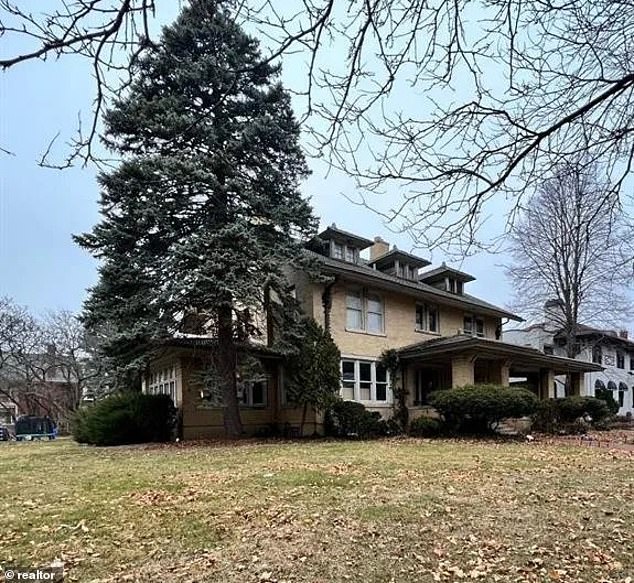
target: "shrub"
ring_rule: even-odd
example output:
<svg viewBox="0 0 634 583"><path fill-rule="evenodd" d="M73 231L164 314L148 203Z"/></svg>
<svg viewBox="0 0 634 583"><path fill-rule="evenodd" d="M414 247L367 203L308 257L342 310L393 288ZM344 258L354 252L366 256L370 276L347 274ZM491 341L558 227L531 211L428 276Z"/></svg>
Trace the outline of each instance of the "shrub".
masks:
<svg viewBox="0 0 634 583"><path fill-rule="evenodd" d="M596 388L595 391L595 396L596 398L605 402L611 415L615 415L619 412L620 407L618 403L615 399L612 391L606 388Z"/></svg>
<svg viewBox="0 0 634 583"><path fill-rule="evenodd" d="M561 432L566 433L580 433L588 424L579 422L579 419L589 417L593 426L604 423L610 415L610 411L605 401L594 397L584 397L575 395L541 402L533 418L533 426L535 430L547 433Z"/></svg>
<svg viewBox="0 0 634 583"><path fill-rule="evenodd" d="M436 437L441 434L442 425L439 419L423 416L421 416L411 421L409 427L409 435L415 437Z"/></svg>
<svg viewBox="0 0 634 583"><path fill-rule="evenodd" d="M520 417L534 413L537 407L538 401L537 397L529 390L512 388L495 385L471 385L463 387L445 390L437 391L430 395L430 402L440 413L450 429L461 433L469 433L482 434L491 432L502 419L507 418Z"/></svg>
<svg viewBox="0 0 634 583"><path fill-rule="evenodd" d="M352 401L344 401L339 399L333 402L326 412L325 425L326 434L338 437L353 437L366 438L386 435L388 431L387 423L383 420L378 412L370 412L366 410L363 404Z"/></svg>
<svg viewBox="0 0 634 583"><path fill-rule="evenodd" d="M79 442L102 446L149 442L163 442L171 439L176 419L176 410L169 395L148 395L132 392L108 396L89 408L82 409L75 415L72 427L74 439Z"/></svg>

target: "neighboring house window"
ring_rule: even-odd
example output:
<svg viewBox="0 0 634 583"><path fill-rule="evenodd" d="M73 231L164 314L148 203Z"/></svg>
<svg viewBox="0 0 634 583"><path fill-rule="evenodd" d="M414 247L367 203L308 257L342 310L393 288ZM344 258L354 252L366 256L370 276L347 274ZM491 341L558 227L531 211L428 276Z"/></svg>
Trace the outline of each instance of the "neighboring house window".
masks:
<svg viewBox="0 0 634 583"><path fill-rule="evenodd" d="M625 367L625 357L624 353L620 352L616 352L616 362L617 368L624 369Z"/></svg>
<svg viewBox="0 0 634 583"><path fill-rule="evenodd" d="M630 370L634 370L634 356L630 355Z"/></svg>
<svg viewBox="0 0 634 583"><path fill-rule="evenodd" d="M151 372L146 393L155 395L158 394L166 394L170 396L175 403L176 401L177 383L175 367L167 367Z"/></svg>
<svg viewBox="0 0 634 583"><path fill-rule="evenodd" d="M268 389L268 380L264 378L263 378L240 382L237 386L238 392L238 400L241 405L252 407L261 407L266 406Z"/></svg>
<svg viewBox="0 0 634 583"><path fill-rule="evenodd" d="M350 330L361 331L377 334L383 333L384 329L384 306L382 298L378 294L370 292L363 293L361 290L348 290L346 298L346 328Z"/></svg>
<svg viewBox="0 0 634 583"><path fill-rule="evenodd" d="M602 364L603 357L602 353L602 349L601 346L594 346L592 350L592 362L598 364Z"/></svg>
<svg viewBox="0 0 634 583"><path fill-rule="evenodd" d="M473 315L465 315L464 320L463 329L465 334L475 335L483 338L485 334L484 329L484 320Z"/></svg>
<svg viewBox="0 0 634 583"><path fill-rule="evenodd" d="M371 401L376 401L383 402L387 401L387 390L388 380L386 368L377 362L373 361L342 359L341 365L342 373L342 382L341 395L344 400Z"/></svg>
<svg viewBox="0 0 634 583"><path fill-rule="evenodd" d="M619 385L618 398L619 406L622 407L624 406L624 400L625 392L628 391L628 387L624 382L620 382Z"/></svg>
<svg viewBox="0 0 634 583"><path fill-rule="evenodd" d="M551 345L544 345L543 350L544 354L551 355L555 354L554 353L553 346Z"/></svg>
<svg viewBox="0 0 634 583"><path fill-rule="evenodd" d="M432 306L425 304L416 304L416 331L428 331L437 333L439 330L439 324L438 309L436 306Z"/></svg>

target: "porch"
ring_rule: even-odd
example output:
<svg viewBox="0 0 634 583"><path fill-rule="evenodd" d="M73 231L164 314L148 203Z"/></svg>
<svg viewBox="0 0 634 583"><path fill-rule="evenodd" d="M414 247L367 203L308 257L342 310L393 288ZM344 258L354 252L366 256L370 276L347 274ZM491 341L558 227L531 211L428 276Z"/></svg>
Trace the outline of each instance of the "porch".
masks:
<svg viewBox="0 0 634 583"><path fill-rule="evenodd" d="M514 345L495 340L462 335L436 339L405 347L399 351L404 384L409 390L409 407L427 407L429 394L436 390L475 384L495 384L505 386L516 384L533 391L540 399L555 397L554 388L556 375L566 375L570 380L570 394L581 395L585 372L600 370L600 366L592 363L544 354L536 349Z"/></svg>

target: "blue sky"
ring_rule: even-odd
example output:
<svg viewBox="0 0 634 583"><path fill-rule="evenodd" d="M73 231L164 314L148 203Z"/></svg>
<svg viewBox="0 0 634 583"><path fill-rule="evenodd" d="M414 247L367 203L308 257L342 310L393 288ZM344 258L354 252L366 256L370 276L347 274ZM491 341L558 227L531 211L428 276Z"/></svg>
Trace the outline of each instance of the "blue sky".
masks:
<svg viewBox="0 0 634 583"><path fill-rule="evenodd" d="M93 94L93 83L88 65L75 57L67 57L59 61L29 62L0 74L0 145L14 152L15 156L0 155L0 295L6 295L38 312L53 309L80 310L88 287L96 282L96 261L72 242L71 235L89 230L98 220L97 204L98 194L94 167L68 169L61 171L39 168L37 161L53 137L59 132L56 153L59 159L68 151L63 144L74 135L79 111L87 121L90 117ZM303 186L324 226L336 222L339 227L370 237L379 235L404 250L412 250L413 244L408 235L391 232L377 215L348 201L345 195L353 198L356 192L353 180L335 171L329 172L325 162L308 160L314 174ZM475 275L478 280L467 287L469 292L503 306L510 304L512 290L505 280L500 265L506 259L502 256L482 253L461 263L448 262ZM297 60L284 63L284 80L292 86L301 75L302 64ZM492 221L499 228L503 222L504 204L494 207ZM445 259L441 253L418 249L420 254L437 263ZM394 195L388 192L376 205L385 207L394 203ZM5 46L3 51L11 52L12 46Z"/></svg>

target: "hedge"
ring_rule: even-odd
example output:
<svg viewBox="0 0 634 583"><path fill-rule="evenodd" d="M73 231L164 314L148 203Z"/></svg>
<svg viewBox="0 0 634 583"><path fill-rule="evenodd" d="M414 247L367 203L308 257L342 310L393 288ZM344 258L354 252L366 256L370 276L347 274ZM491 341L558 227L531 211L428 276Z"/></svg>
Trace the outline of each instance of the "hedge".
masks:
<svg viewBox="0 0 634 583"><path fill-rule="evenodd" d="M430 404L437 409L442 416L448 429L455 432L464 433L483 434L493 432L496 425L504 418L515 418L533 414L538 406L538 400L535 394L526 389L505 387L496 385L470 385L463 387L437 391L430 395Z"/></svg>
<svg viewBox="0 0 634 583"><path fill-rule="evenodd" d="M604 400L593 397L569 396L564 398L550 399L540 403L533 417L533 425L534 429L545 433L568 432L576 433L581 429L576 422L580 419L587 419L593 425L604 421L612 414L608 405Z"/></svg>
<svg viewBox="0 0 634 583"><path fill-rule="evenodd" d="M176 420L176 411L172 399L167 395L150 395L134 392L128 392L109 396L91 406L82 409L75 415L72 426L72 435L77 442L103 446L150 442L163 442L171 440Z"/></svg>
<svg viewBox="0 0 634 583"><path fill-rule="evenodd" d="M346 438L355 437L362 439L387 435L388 431L387 423L383 420L378 412L370 412L366 410L364 405L360 403L352 401L346 401L338 399L333 402L326 411L325 418L325 431L327 435Z"/></svg>

